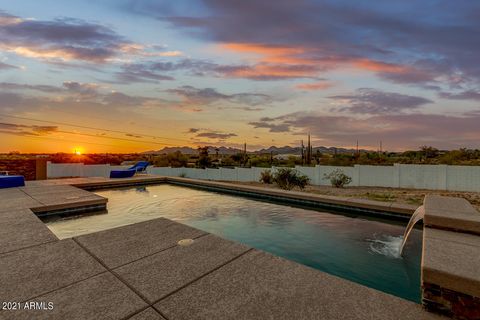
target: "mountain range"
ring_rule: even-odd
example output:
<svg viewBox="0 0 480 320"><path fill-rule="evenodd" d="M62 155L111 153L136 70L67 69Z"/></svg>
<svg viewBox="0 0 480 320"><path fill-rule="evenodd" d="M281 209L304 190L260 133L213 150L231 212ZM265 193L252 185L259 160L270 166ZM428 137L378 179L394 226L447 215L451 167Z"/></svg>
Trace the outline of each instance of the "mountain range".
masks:
<svg viewBox="0 0 480 320"><path fill-rule="evenodd" d="M275 155L280 154L301 154L301 147L295 147L287 146L281 147L271 146L271 147L262 149L255 151L247 151L247 153L252 154L269 154L271 153ZM142 153L145 154L156 155L173 153L178 151L184 154L197 154L199 151L195 148L185 146L181 147L166 147L160 150L155 150L144 152ZM325 147L321 146L319 147L313 147L313 152L314 154L318 151L322 153L327 153L331 154L338 153L351 153L356 151L355 149L351 149L330 147ZM228 155L240 153L244 151L241 149L229 147L222 147L208 146L208 150L210 154L214 154L218 151L219 154ZM365 152L369 150L359 150Z"/></svg>

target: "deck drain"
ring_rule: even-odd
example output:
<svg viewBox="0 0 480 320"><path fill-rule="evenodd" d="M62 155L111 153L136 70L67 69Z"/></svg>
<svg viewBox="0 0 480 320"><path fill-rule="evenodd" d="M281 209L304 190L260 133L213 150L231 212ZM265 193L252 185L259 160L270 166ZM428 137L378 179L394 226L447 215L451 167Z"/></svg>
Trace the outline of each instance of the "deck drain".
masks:
<svg viewBox="0 0 480 320"><path fill-rule="evenodd" d="M181 246L188 246L192 244L193 244L194 240L192 239L183 239L179 241L178 242L177 244Z"/></svg>

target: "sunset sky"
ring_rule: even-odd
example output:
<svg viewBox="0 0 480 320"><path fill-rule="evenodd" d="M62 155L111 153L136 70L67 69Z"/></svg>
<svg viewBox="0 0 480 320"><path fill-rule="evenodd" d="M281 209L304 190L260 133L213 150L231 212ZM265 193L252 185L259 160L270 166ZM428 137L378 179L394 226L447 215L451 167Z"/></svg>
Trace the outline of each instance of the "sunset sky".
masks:
<svg viewBox="0 0 480 320"><path fill-rule="evenodd" d="M360 147L377 149L380 140L386 150L416 149L424 144L447 149L464 147L480 149L480 2L459 0L359 1L305 1L145 0L42 0L0 0L0 152L75 152L138 152L172 146L217 145L239 147L246 141L250 151L269 146L297 145L310 131L314 146L353 147L358 139Z"/></svg>

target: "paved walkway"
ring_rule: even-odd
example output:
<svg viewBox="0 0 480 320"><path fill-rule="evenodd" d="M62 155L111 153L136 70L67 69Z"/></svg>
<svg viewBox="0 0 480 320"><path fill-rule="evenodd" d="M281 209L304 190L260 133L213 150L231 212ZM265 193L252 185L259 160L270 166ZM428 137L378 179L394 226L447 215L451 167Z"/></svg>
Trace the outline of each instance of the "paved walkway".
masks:
<svg viewBox="0 0 480 320"><path fill-rule="evenodd" d="M44 206L87 201L98 201L70 184L114 183L118 186L119 180L98 179L62 180L29 183L25 188L0 190L0 302L9 302L23 310L0 311L0 319L210 319L427 319L442 319L435 315L424 311L420 305L399 298L215 236L179 223L161 218L64 240L58 240L30 209ZM181 239L194 239L193 243L186 246L177 244ZM47 309L43 310L25 310L25 306ZM142 177L148 182L155 182L149 177Z"/></svg>

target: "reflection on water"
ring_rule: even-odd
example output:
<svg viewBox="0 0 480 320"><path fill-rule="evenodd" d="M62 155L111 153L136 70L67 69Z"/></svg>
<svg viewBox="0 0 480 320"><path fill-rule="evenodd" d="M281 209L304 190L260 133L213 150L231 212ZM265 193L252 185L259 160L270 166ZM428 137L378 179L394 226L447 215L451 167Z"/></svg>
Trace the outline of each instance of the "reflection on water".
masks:
<svg viewBox="0 0 480 320"><path fill-rule="evenodd" d="M399 258L395 253L396 243L401 239L405 226L378 221L286 206L170 185L159 185L124 189L100 191L96 194L109 198L107 214L49 222L48 227L61 239L161 217L172 219L232 240L244 243L248 245L329 273L411 300L418 302L420 298L421 231L414 229L405 249L406 253L404 258Z"/></svg>

